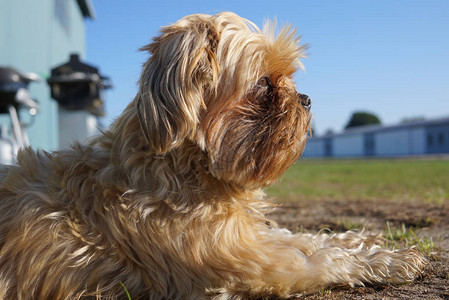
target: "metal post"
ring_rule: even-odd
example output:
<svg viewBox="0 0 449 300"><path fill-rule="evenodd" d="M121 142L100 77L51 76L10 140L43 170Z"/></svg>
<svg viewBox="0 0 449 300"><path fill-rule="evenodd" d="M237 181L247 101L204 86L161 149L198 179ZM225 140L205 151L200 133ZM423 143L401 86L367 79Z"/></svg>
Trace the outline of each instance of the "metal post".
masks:
<svg viewBox="0 0 449 300"><path fill-rule="evenodd" d="M22 128L16 108L12 105L11 104L8 108L11 119L12 125L12 129L17 142L18 147L21 148L25 146L26 146L22 132Z"/></svg>

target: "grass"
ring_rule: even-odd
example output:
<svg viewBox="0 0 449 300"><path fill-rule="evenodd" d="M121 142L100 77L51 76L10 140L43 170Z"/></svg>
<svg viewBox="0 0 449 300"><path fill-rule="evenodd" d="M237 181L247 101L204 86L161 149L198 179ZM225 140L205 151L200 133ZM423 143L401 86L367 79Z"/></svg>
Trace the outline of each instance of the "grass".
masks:
<svg viewBox="0 0 449 300"><path fill-rule="evenodd" d="M337 225L339 225L346 230L361 230L364 228L364 224L359 223L352 220L348 218L340 218L337 223Z"/></svg>
<svg viewBox="0 0 449 300"><path fill-rule="evenodd" d="M385 204L385 200L392 201L417 201L438 204L449 204L449 160L375 159L368 160L300 160L285 173L276 184L266 189L268 196L273 197L279 202L298 201L342 200L346 201L359 200L370 200ZM414 247L425 255L430 256L435 249L435 243L431 237L421 237L416 232L417 228L428 226L435 221L425 216L417 222L416 226L408 227L404 224L398 227L392 227L388 221L385 232L386 246L395 248ZM349 217L343 218L337 221L345 230L360 229L364 226L358 223ZM322 293L329 292L323 289Z"/></svg>
<svg viewBox="0 0 449 300"><path fill-rule="evenodd" d="M317 293L321 296L329 296L332 292L331 288L323 288Z"/></svg>
<svg viewBox="0 0 449 300"><path fill-rule="evenodd" d="M129 292L125 285L121 282L120 283L120 284L124 290L128 300L131 300L131 297Z"/></svg>
<svg viewBox="0 0 449 300"><path fill-rule="evenodd" d="M435 244L432 238L425 237L420 239L412 228L407 229L404 224L399 228L391 228L391 227L388 221L385 236L387 240L386 247L391 246L396 247L396 243L399 243L402 248L402 246L409 247L416 247L418 251L428 256L431 256L431 251L435 249Z"/></svg>
<svg viewBox="0 0 449 300"><path fill-rule="evenodd" d="M375 159L371 160L300 160L287 171L276 184L266 189L267 194L276 198L281 201L337 199L338 200L387 200L398 201L405 200L426 201L441 204L449 200L449 160L426 160Z"/></svg>

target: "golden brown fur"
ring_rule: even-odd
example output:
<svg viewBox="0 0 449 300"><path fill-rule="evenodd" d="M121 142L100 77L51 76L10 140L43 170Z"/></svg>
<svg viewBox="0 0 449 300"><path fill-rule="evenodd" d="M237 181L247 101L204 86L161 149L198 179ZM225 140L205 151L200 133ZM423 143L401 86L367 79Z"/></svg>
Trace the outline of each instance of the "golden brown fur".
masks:
<svg viewBox="0 0 449 300"><path fill-rule="evenodd" d="M361 284L365 282L399 282L413 280L426 261L414 250L392 251L364 245L367 237L352 232L336 235L293 234L276 228L263 214L271 207L265 200L261 188L271 183L300 156L304 148L310 120L309 112L301 106L292 77L304 55L294 30L284 26L276 36L274 23L266 25L261 33L254 24L231 13L212 15L191 15L163 29L161 35L143 49L152 54L144 65L137 96L108 130L87 145L76 144L71 150L48 153L24 149L18 156L17 165L0 170L0 299L76 299L86 296L102 298L124 298L124 285L134 299L157 299L250 298L269 295L288 297L298 293L311 292L332 284Z"/></svg>

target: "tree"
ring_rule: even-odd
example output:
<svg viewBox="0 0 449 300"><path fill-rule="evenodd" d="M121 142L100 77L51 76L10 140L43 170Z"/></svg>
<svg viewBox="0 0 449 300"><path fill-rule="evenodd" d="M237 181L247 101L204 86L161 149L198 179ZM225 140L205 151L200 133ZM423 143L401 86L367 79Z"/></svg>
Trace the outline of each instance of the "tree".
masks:
<svg viewBox="0 0 449 300"><path fill-rule="evenodd" d="M361 126L368 125L381 124L381 122L379 118L375 115L367 112L354 112L351 117L349 121L345 127L345 129Z"/></svg>

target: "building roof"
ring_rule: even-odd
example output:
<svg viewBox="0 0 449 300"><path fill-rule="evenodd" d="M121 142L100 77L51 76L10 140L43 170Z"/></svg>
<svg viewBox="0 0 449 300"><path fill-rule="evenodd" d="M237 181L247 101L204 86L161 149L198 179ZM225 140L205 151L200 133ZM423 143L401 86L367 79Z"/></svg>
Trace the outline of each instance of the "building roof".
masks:
<svg viewBox="0 0 449 300"><path fill-rule="evenodd" d="M355 135L357 134L374 133L386 131L406 129L417 127L432 126L432 125L449 124L449 116L444 117L433 119L428 120L414 121L392 125L386 125L388 126L381 125L375 124L377 125L370 125L353 127L346 130L340 133L332 134L328 134L321 136L314 136L313 139L329 138L338 136Z"/></svg>
<svg viewBox="0 0 449 300"><path fill-rule="evenodd" d="M92 4L91 0L77 0L77 2L79 6L84 17L92 19L95 19L95 13L94 8Z"/></svg>

